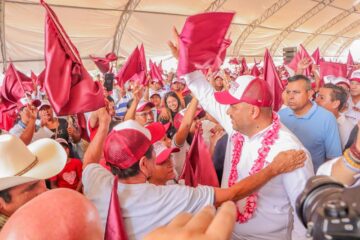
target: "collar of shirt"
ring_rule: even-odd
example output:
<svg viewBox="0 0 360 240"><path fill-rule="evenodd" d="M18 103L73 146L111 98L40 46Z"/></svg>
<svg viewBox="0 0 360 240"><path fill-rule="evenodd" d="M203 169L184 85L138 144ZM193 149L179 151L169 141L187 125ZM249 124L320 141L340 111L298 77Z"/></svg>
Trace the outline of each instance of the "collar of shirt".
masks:
<svg viewBox="0 0 360 240"><path fill-rule="evenodd" d="M0 230L1 230L7 221L8 219L8 217L2 214L0 214Z"/></svg>
<svg viewBox="0 0 360 240"><path fill-rule="evenodd" d="M289 114L289 116L294 116L295 118L302 119L310 119L313 114L315 113L318 108L318 106L315 102L311 101L312 105L312 106L308 112L302 116L298 116L289 108L290 109Z"/></svg>
<svg viewBox="0 0 360 240"><path fill-rule="evenodd" d="M251 137L249 137L245 135L242 136L244 136L244 140L246 141L250 141L250 142L259 140L266 132L267 131L274 125L272 124L267 127L263 129Z"/></svg>

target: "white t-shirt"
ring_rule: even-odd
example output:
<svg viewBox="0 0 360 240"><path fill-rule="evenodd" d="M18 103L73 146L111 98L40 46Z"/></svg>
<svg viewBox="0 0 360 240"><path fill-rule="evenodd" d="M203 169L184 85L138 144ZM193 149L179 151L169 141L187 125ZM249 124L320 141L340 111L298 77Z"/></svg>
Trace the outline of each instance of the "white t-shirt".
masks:
<svg viewBox="0 0 360 240"><path fill-rule="evenodd" d="M119 182L118 187L118 194L123 217L129 239L141 239L154 228L168 224L175 216L182 212L196 213L205 206L214 203L214 190L212 187L202 186L195 188L177 185L157 186L148 183L138 184L123 184ZM82 180L84 187L84 194L96 207L99 212L102 223L103 229L105 229L114 177L110 172L98 164L90 164L83 170Z"/></svg>
<svg viewBox="0 0 360 240"><path fill-rule="evenodd" d="M39 127L34 133L31 142L33 142L40 139L47 138L51 138L51 137L54 133L46 127ZM25 129L18 123L17 122L9 131L9 133L17 137L20 137L24 131Z"/></svg>
<svg viewBox="0 0 360 240"><path fill-rule="evenodd" d="M359 102L356 104L354 104L351 97L348 100L348 110L344 113L346 118L349 120L355 125L360 121L360 112L356 109L360 109L360 102Z"/></svg>
<svg viewBox="0 0 360 240"><path fill-rule="evenodd" d="M259 196L255 213L252 219L243 224L236 223L233 234L233 239L250 240L288 240L290 239L295 240L306 239L306 230L298 218L293 212L298 195L302 192L308 179L315 174L313 168L310 154L304 147L294 134L281 124L278 138L266 158L265 166L272 162L274 158L279 152L291 149L301 149L305 151L307 155L307 160L305 166L289 173L279 175L271 180L263 187L258 192ZM201 72L196 71L189 74L185 75L187 85L204 109L219 122L229 135L225 156L222 183L222 188L228 187L228 180L231 168L232 155L234 144L231 137L237 132L232 129L231 119L226 113L229 106L219 104L214 97L214 91ZM240 162L237 166L237 170L239 174L237 182L248 176L250 170L258 156L258 149L260 148L262 139L267 129L265 129L250 138L245 136Z"/></svg>
<svg viewBox="0 0 360 240"><path fill-rule="evenodd" d="M188 144L186 140L185 139L185 143L181 146L179 146L175 143L174 138L175 140L175 134L174 136L171 145L173 146L171 147L176 147L180 149L180 151L178 152L172 153L172 158L174 162L174 166L177 177L178 178L182 173L184 166L187 154L190 149L190 145Z"/></svg>

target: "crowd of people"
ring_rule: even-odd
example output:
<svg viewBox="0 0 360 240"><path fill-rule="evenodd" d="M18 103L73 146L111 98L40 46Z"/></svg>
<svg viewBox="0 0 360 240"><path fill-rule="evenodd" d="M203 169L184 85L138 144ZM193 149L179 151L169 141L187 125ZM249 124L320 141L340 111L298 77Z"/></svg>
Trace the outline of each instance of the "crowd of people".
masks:
<svg viewBox="0 0 360 240"><path fill-rule="evenodd" d="M120 239L114 223L128 239L230 239L306 239L306 230L294 212L296 200L309 178L316 174L330 176L349 187L357 186L360 167L360 72L354 64L348 78L335 77L326 83L316 73L318 66L307 58L298 62L296 73L289 77L284 67L278 67L276 74L281 77L285 89L276 96L264 79L264 69L259 67L257 74L245 65L235 64L235 68L204 72L199 69L192 69L179 77L175 73L162 71L162 77L155 78L149 73L145 85L131 79L123 84L114 81L111 91L104 87L105 106L85 114L85 125L79 115L57 116L44 88L36 85L31 96L23 96L16 109L16 120L10 129L1 129L0 142L0 239ZM182 63L187 56L178 53L183 45L170 43L171 53ZM276 97L282 99L282 107L276 112L273 106ZM308 77L304 72L311 64L313 71ZM98 81L105 86L104 75L99 74ZM114 221L114 203L120 221Z"/></svg>

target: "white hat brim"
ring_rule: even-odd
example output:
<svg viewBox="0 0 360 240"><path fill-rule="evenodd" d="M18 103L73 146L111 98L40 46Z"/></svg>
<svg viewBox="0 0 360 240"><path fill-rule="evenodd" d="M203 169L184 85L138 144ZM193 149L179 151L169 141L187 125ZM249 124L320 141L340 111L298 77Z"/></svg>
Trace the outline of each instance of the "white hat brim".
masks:
<svg viewBox="0 0 360 240"><path fill-rule="evenodd" d="M63 147L53 139L44 138L36 141L27 146L30 151L36 156L38 161L31 169L20 176L6 177L0 179L0 191L5 189L19 185L25 183L33 181L46 179L50 178L56 175L61 172L64 168L66 164L67 160L67 155Z"/></svg>

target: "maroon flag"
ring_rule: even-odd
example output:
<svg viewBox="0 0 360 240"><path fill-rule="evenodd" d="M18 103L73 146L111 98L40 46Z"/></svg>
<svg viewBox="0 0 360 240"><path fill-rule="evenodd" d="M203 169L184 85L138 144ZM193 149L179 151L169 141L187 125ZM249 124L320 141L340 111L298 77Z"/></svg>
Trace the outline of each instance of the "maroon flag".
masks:
<svg viewBox="0 0 360 240"><path fill-rule="evenodd" d="M247 63L245 58L243 57L241 61L241 74L243 75L248 69Z"/></svg>
<svg viewBox="0 0 360 240"><path fill-rule="evenodd" d="M233 57L235 58L231 58L229 61L229 64L235 65L239 65L240 63L238 59L239 58Z"/></svg>
<svg viewBox="0 0 360 240"><path fill-rule="evenodd" d="M346 78L347 74L347 65L345 64L337 63L333 62L329 62L321 61L320 64L320 76L322 80L324 76L328 76L331 75L337 77L342 77Z"/></svg>
<svg viewBox="0 0 360 240"><path fill-rule="evenodd" d="M150 76L152 80L152 81L159 82L162 86L163 84L163 78L161 73L161 69L159 69L158 65L157 65L154 63L150 62Z"/></svg>
<svg viewBox="0 0 360 240"><path fill-rule="evenodd" d="M347 59L347 68L348 72L347 73L347 77L350 78L351 74L353 71L353 66L355 65L351 52L349 51Z"/></svg>
<svg viewBox="0 0 360 240"><path fill-rule="evenodd" d="M292 60L287 66L293 70L295 73L297 70L297 68L298 64L301 60L305 58L310 59L312 59L304 47L300 44L298 52L296 54ZM310 76L311 74L311 65L305 70L304 75L306 76Z"/></svg>
<svg viewBox="0 0 360 240"><path fill-rule="evenodd" d="M320 52L319 48L315 48L317 49L313 52L312 57L316 65L319 65L320 63Z"/></svg>
<svg viewBox="0 0 360 240"><path fill-rule="evenodd" d="M229 39L224 39L224 40L220 48L218 55L217 55L213 64L211 67L212 72L216 72L220 67L223 63L226 56L226 52L227 48L231 45L232 41Z"/></svg>
<svg viewBox="0 0 360 240"><path fill-rule="evenodd" d="M139 80L141 85L142 84L144 86L148 85L146 74L147 70L146 60L144 47L142 43L139 49L139 65L138 67L139 71L137 75ZM162 70L162 64L161 66L161 72Z"/></svg>
<svg viewBox="0 0 360 240"><path fill-rule="evenodd" d="M212 160L210 153L202 137L201 131L198 129L195 133L191 146L186 158L184 168L180 178L185 180L185 184L189 186L195 187L199 185L199 184L208 186L219 187L218 179L216 173Z"/></svg>
<svg viewBox="0 0 360 240"><path fill-rule="evenodd" d="M224 41L226 33L231 23L234 13L214 12L204 13L191 16L187 18L179 38L179 42L180 48L177 75L181 76L196 70L201 70L208 69L213 66L219 55L220 50L224 47Z"/></svg>
<svg viewBox="0 0 360 240"><path fill-rule="evenodd" d="M17 118L16 110L16 106L15 104L9 107L4 104L4 103L0 101L0 129L2 129L8 131L13 127Z"/></svg>
<svg viewBox="0 0 360 240"><path fill-rule="evenodd" d="M277 112L281 107L282 105L282 93L284 89L282 82L279 76L271 56L268 50L269 49L266 49L264 59L264 79L268 84L273 97L273 101L272 106L273 110Z"/></svg>
<svg viewBox="0 0 360 240"><path fill-rule="evenodd" d="M33 91L33 87L34 87L32 79L28 77L24 74L16 70L14 65L11 62L5 74L2 86L1 85L1 89L2 103L6 105L5 106L9 107L12 105L17 103L21 98L25 97L26 93L30 93Z"/></svg>
<svg viewBox="0 0 360 240"><path fill-rule="evenodd" d="M261 75L261 73L257 66L257 64L254 64L251 70L251 75L257 77Z"/></svg>
<svg viewBox="0 0 360 240"><path fill-rule="evenodd" d="M114 182L111 195L106 225L105 231L105 235L104 239L107 240L127 240L128 238L127 236L125 224L123 219L117 190L118 190L118 176L114 177Z"/></svg>
<svg viewBox="0 0 360 240"><path fill-rule="evenodd" d="M99 83L94 81L84 67L79 54L76 48L71 41L62 26L53 10L42 0L41 3L46 10L45 25L45 63L46 69L45 74L44 87L50 102L55 111L58 116L70 115L93 111L105 106L103 91L103 87Z"/></svg>
<svg viewBox="0 0 360 240"><path fill-rule="evenodd" d="M36 74L31 71L31 78L35 84L35 85L40 86L40 89L43 90L43 86L45 77L45 71L46 73L45 68L37 77Z"/></svg>
<svg viewBox="0 0 360 240"><path fill-rule="evenodd" d="M143 58L143 53L139 53L141 52L137 46L132 53L128 58L126 62L119 71L116 77L120 86L123 86L127 81L132 80L136 81L142 84L143 82L144 84L146 76L145 72L146 70Z"/></svg>
<svg viewBox="0 0 360 240"><path fill-rule="evenodd" d="M116 61L118 59L116 55L113 53L109 53L104 57L106 58L97 57L90 55L90 57L101 72L105 74L105 73L109 72L110 68L110 62Z"/></svg>

